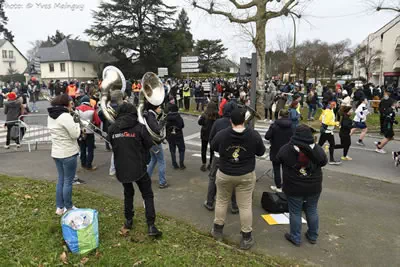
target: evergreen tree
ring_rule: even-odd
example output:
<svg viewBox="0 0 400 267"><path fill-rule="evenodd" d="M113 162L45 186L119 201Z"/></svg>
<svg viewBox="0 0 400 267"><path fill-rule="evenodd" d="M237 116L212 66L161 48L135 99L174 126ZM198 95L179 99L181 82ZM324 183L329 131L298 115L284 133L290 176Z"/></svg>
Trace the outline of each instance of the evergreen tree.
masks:
<svg viewBox="0 0 400 267"><path fill-rule="evenodd" d="M0 0L0 34L2 33L5 39L11 42L15 41L14 40L14 36L11 31L9 31L6 27L6 26L8 22L8 18L5 14L4 8L5 0Z"/></svg>
<svg viewBox="0 0 400 267"><path fill-rule="evenodd" d="M196 46L196 53L199 57L199 60L203 70L203 72L209 72L214 68L216 67L218 61L225 58L224 52L228 50L224 46L221 40L209 40L205 39L203 40L198 40Z"/></svg>
<svg viewBox="0 0 400 267"><path fill-rule="evenodd" d="M126 64L126 62L137 62L140 67L137 71L137 75L141 74L146 71L152 70L155 71L157 67L157 55L154 53L157 52L159 40L163 33L171 26L172 21L171 17L175 14L175 8L164 4L162 0L112 0L108 2L102 2L98 11L94 12L95 23L85 32L90 36L100 41L104 44L100 49L106 52L110 52Z"/></svg>

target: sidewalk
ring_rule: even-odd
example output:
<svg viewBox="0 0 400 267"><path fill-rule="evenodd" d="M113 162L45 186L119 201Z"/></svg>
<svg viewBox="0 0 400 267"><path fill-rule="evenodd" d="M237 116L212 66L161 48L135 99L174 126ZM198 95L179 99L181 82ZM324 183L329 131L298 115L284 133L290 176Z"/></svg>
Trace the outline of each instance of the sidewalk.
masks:
<svg viewBox="0 0 400 267"><path fill-rule="evenodd" d="M259 215L265 214L260 206L261 193L267 190L273 182L270 178L263 178L257 184L254 199L254 234L256 241L255 251L260 253L291 258L307 263L326 266L393 266L400 261L400 232L399 228L400 200L400 185L387 183L361 177L343 174L325 170L324 175L324 189L319 206L320 214L320 237L319 242L315 247L306 242L299 248L293 246L284 239L283 235L288 230L288 226L268 226ZM171 188L160 191L158 187L156 171L153 180L157 212L191 223L201 230L207 233L211 228L214 214L205 210L202 206L207 189L208 178L206 173L199 172L199 158L192 158L188 152L186 164L188 168L184 171L171 170L169 153L165 153L167 164L167 178ZM0 156L3 167L1 173L14 176L24 176L52 181L56 181L56 171L47 146L43 146L33 153L8 151L0 150ZM122 186L115 179L108 176L109 160L111 156L110 152L105 152L103 146L98 146L95 152L95 164L100 168L95 172L79 171L78 176L87 182L85 186L112 196L123 198ZM240 238L239 216L228 214L225 230L226 237L231 241L238 242ZM262 173L271 166L269 162L258 162L257 175ZM139 192L136 197L136 205L143 205Z"/></svg>

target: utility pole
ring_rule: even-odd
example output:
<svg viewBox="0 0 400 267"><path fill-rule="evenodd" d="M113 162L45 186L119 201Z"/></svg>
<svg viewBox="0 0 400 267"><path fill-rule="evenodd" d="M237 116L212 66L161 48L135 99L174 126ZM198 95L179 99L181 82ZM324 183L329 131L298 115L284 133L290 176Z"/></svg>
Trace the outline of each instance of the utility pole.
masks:
<svg viewBox="0 0 400 267"><path fill-rule="evenodd" d="M250 106L255 110L256 110L257 92L257 79L258 75L257 68L257 54L255 53L252 54L251 67L251 82L252 84L250 96ZM253 130L255 126L255 122L256 118L254 118L250 125L251 128L252 126ZM262 88L258 88L261 90L262 90Z"/></svg>
<svg viewBox="0 0 400 267"><path fill-rule="evenodd" d="M296 22L294 17L292 13L289 13L293 21L294 27L294 36L293 53L293 63L292 61L293 66L292 73L295 74L296 74L296 43L297 31ZM295 81L295 75L293 78L293 81ZM289 79L290 81L290 76Z"/></svg>

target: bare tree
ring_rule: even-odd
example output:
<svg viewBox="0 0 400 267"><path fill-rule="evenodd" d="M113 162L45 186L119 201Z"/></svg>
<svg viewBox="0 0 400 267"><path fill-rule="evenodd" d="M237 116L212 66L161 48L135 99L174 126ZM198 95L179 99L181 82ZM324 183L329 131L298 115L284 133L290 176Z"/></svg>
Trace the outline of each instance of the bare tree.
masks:
<svg viewBox="0 0 400 267"><path fill-rule="evenodd" d="M351 40L349 39L345 39L347 40L340 41L336 43L330 44L328 48L329 58L329 72L332 78L336 71L340 69L348 62L350 57L351 57L352 51L350 47L351 45Z"/></svg>
<svg viewBox="0 0 400 267"><path fill-rule="evenodd" d="M40 40L37 40L33 42L30 42L30 44L32 48L27 51L27 58L29 62L31 62L36 58L38 57L39 50L42 46L44 42Z"/></svg>
<svg viewBox="0 0 400 267"><path fill-rule="evenodd" d="M289 34L285 36L285 35L278 34L276 38L276 43L279 50L284 52L287 53L288 53L289 49L293 46L293 34L289 33Z"/></svg>
<svg viewBox="0 0 400 267"><path fill-rule="evenodd" d="M229 0L230 5L235 8L231 11L229 11L228 5L221 5L220 9L215 7L216 1L198 0L193 0L193 6L202 10L210 14L220 15L225 17L232 23L245 24L252 23L256 23L256 33L252 41L256 49L257 57L257 69L258 73L257 86L257 110L261 115L264 111L262 103L264 96L264 87L266 72L265 56L266 48L266 26L268 21L275 18L292 14L300 18L300 16L294 10L301 0L287 0L283 3L279 0L251 0L246 3L240 3L236 0ZM242 16L238 15L237 12L241 13Z"/></svg>
<svg viewBox="0 0 400 267"><path fill-rule="evenodd" d="M356 51L356 60L358 60L358 65L359 63L360 68L364 69L367 77L366 78L367 82L369 82L370 76L370 72L375 70L378 65L379 65L381 60L381 55L384 53L380 50L375 50L372 48L365 46L359 46Z"/></svg>
<svg viewBox="0 0 400 267"><path fill-rule="evenodd" d="M385 11L383 10L390 11L399 12L400 14L400 1L398 0L370 0L366 2L378 11Z"/></svg>

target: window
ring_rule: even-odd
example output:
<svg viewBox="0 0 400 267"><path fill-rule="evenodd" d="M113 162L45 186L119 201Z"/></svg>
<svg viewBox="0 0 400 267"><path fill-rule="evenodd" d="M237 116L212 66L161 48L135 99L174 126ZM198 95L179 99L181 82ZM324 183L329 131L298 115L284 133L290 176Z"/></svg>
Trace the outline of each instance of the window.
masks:
<svg viewBox="0 0 400 267"><path fill-rule="evenodd" d="M10 59L14 58L13 55L13 51L10 50L9 53L9 57Z"/></svg>
<svg viewBox="0 0 400 267"><path fill-rule="evenodd" d="M65 63L60 63L60 68L61 72L65 72Z"/></svg>
<svg viewBox="0 0 400 267"><path fill-rule="evenodd" d="M7 51L6 50L2 50L2 58L7 58Z"/></svg>
<svg viewBox="0 0 400 267"><path fill-rule="evenodd" d="M55 64L51 63L49 65L50 72L54 72L54 65Z"/></svg>

